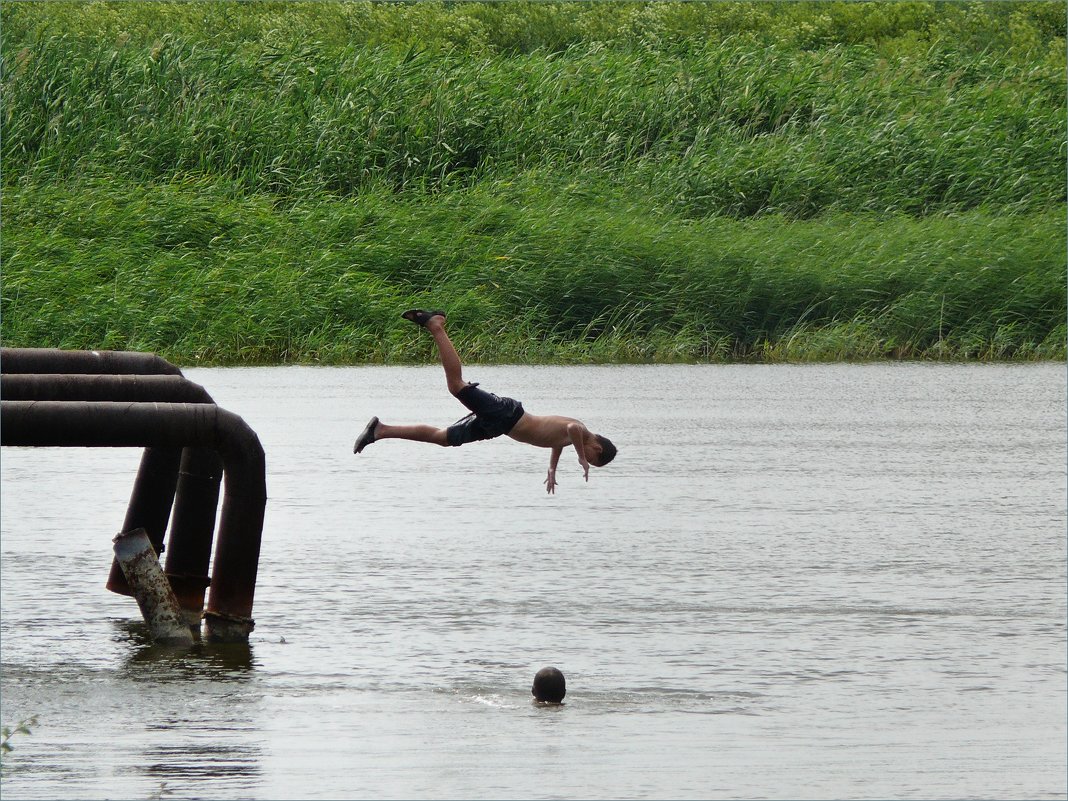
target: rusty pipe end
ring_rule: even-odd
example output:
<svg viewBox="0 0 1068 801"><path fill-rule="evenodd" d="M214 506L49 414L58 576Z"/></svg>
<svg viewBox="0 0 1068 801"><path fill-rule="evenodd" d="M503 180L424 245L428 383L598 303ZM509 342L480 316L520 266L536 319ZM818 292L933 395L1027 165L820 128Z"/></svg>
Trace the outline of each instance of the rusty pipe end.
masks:
<svg viewBox="0 0 1068 801"><path fill-rule="evenodd" d="M204 638L209 642L225 643L230 642L247 642L249 635L255 627L254 619L213 611L207 611L203 613L204 629Z"/></svg>

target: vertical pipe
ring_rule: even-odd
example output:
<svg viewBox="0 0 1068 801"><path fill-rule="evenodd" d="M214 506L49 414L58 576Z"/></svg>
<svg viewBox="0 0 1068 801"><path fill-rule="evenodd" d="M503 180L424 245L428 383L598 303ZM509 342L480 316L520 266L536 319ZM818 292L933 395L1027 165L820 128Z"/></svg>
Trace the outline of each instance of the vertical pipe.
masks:
<svg viewBox="0 0 1068 801"><path fill-rule="evenodd" d="M144 528L139 528L121 533L114 538L114 549L116 560L122 569L154 640L161 643L180 645L193 645L193 638L174 593L157 559L155 551Z"/></svg>
<svg viewBox="0 0 1068 801"><path fill-rule="evenodd" d="M222 475L222 462L214 449L187 447L183 452L171 523L166 563L166 573L189 623L199 626L204 606L205 591L210 583L208 576Z"/></svg>
<svg viewBox="0 0 1068 801"><path fill-rule="evenodd" d="M210 641L246 641L254 626L252 612L266 502L265 454L257 436L241 417L219 409L218 428L222 440L220 444L227 473L207 608L204 614L205 634Z"/></svg>

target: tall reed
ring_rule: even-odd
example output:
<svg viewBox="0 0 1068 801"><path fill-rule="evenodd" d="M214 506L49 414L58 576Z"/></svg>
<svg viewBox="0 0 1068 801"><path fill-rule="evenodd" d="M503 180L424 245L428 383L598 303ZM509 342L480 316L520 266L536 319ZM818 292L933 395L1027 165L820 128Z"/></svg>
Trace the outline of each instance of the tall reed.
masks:
<svg viewBox="0 0 1068 801"><path fill-rule="evenodd" d="M1029 212L1065 201L1064 49L1024 63L1005 54L963 51L939 41L905 58L887 59L867 45L839 45L811 52L739 38L689 44L680 53L638 46L622 51L584 42L556 54L506 55L327 46L312 42L206 44L169 35L143 46L46 32L40 39L4 42L4 180L49 181L73 176L122 174L144 182L203 173L239 184L244 191L294 198L312 193L353 194L382 183L393 191L437 192L535 171L576 175L649 193L686 216L780 214L801 218L842 211L929 214L993 206Z"/></svg>

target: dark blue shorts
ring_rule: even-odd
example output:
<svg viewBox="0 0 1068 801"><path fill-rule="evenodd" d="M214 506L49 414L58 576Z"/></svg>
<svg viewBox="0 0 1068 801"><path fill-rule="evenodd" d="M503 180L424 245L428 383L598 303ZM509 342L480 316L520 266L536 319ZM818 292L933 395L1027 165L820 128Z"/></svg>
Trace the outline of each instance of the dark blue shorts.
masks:
<svg viewBox="0 0 1068 801"><path fill-rule="evenodd" d="M459 392L456 396L472 413L447 428L447 442L451 447L481 440L491 439L508 433L523 415L524 411L521 403L515 399L504 397L479 389L477 383L471 383Z"/></svg>

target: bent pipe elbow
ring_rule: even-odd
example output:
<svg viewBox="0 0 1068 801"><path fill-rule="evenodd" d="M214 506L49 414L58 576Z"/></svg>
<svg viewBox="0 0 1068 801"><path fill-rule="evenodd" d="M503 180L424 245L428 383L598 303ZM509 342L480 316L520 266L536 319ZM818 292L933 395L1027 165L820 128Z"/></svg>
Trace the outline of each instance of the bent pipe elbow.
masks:
<svg viewBox="0 0 1068 801"><path fill-rule="evenodd" d="M254 431L237 415L213 404L189 403L94 401L41 401L3 399L0 434L4 445L29 445L63 447L147 447L178 448L194 446L216 449L222 459L224 470L238 494L252 497L265 496L265 484L262 473L265 462L263 449ZM259 473L258 478L229 476L235 466L243 470L246 466Z"/></svg>
<svg viewBox="0 0 1068 801"><path fill-rule="evenodd" d="M0 400L0 445L75 447L213 448L220 455L226 480L209 595L207 613L250 621L266 503L265 456L257 435L242 418L213 404L96 401L27 401Z"/></svg>

